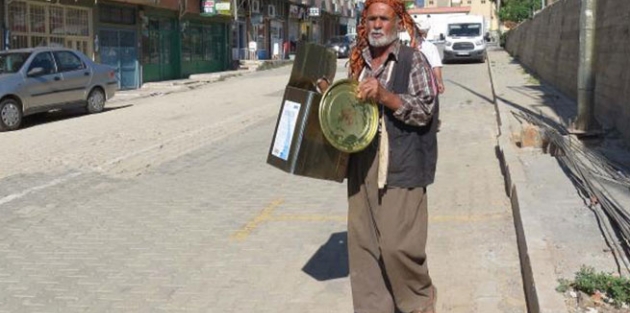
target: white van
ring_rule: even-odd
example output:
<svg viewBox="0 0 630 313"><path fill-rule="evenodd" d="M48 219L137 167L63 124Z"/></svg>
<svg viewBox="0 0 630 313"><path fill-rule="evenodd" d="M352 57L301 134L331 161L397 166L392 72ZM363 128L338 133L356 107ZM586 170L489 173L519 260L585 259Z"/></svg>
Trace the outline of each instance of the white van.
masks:
<svg viewBox="0 0 630 313"><path fill-rule="evenodd" d="M486 59L486 43L484 37L486 30L485 20L483 16L473 15L465 15L449 18L447 24L447 31L443 56L443 62L446 63L453 60L469 60L478 61L483 63Z"/></svg>

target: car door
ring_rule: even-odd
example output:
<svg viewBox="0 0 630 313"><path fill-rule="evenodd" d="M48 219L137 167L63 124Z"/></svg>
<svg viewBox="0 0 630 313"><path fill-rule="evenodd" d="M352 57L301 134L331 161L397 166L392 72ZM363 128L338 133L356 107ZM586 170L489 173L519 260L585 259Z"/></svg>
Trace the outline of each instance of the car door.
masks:
<svg viewBox="0 0 630 313"><path fill-rule="evenodd" d="M50 52L39 52L34 57L27 70L27 75L25 81L25 89L28 97L25 102L25 111L38 111L48 106L54 106L60 102L59 91L61 80L61 76L57 71L53 56Z"/></svg>
<svg viewBox="0 0 630 313"><path fill-rule="evenodd" d="M67 103L76 102L86 100L87 96L87 89L91 79L91 71L78 55L70 51L62 50L60 51L54 51L53 54L58 67L58 71L62 77L62 82L60 91L60 97L62 102Z"/></svg>

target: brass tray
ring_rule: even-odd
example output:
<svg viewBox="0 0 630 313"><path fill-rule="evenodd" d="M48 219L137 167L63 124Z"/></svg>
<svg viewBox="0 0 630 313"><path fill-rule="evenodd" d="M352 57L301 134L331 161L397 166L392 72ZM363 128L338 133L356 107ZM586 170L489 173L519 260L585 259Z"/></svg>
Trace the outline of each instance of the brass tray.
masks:
<svg viewBox="0 0 630 313"><path fill-rule="evenodd" d="M326 90L320 103L319 112L319 119L322 132L331 145L342 152L353 153L358 152L366 148L373 140L378 130L378 108L376 104L372 102L362 102L356 97L357 81L347 79L343 79L335 82Z"/></svg>

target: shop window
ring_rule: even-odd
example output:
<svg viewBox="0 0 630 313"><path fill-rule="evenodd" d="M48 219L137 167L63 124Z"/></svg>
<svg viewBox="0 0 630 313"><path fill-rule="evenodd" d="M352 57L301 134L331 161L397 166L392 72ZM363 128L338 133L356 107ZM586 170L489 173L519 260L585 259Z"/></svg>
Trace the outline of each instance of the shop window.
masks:
<svg viewBox="0 0 630 313"><path fill-rule="evenodd" d="M43 46L55 46L72 48L79 50L88 55L90 51L87 42L91 41L90 37L91 31L90 9L66 7L42 3L32 3L18 0L14 0L8 5L9 21L9 27L12 32L10 44L10 48L14 49ZM79 41L81 44L74 44Z"/></svg>
<svg viewBox="0 0 630 313"><path fill-rule="evenodd" d="M31 4L29 9L30 27L30 32L35 33L46 34L46 6L33 5Z"/></svg>
<svg viewBox="0 0 630 313"><path fill-rule="evenodd" d="M65 38L61 37L49 37L49 41L51 45L60 46L64 46L65 40Z"/></svg>
<svg viewBox="0 0 630 313"><path fill-rule="evenodd" d="M185 31L182 35L182 60L185 61L191 61L192 59L192 44L191 37L188 31Z"/></svg>
<svg viewBox="0 0 630 313"><path fill-rule="evenodd" d="M203 56L204 54L203 49L202 36L202 32L201 27L197 26L189 28L191 32L192 56L192 60L198 61L199 60L203 60Z"/></svg>
<svg viewBox="0 0 630 313"><path fill-rule="evenodd" d="M78 9L72 9L68 8L66 11L66 34L76 36L89 36L88 12L86 10Z"/></svg>
<svg viewBox="0 0 630 313"><path fill-rule="evenodd" d="M204 27L203 39L204 43L203 42L204 50L204 60L205 60L209 61L214 59L213 42L214 42L213 37L214 37L213 30L213 25L209 25Z"/></svg>
<svg viewBox="0 0 630 313"><path fill-rule="evenodd" d="M49 34L61 35L65 35L64 24L64 11L63 7L50 7L49 12Z"/></svg>
<svg viewBox="0 0 630 313"><path fill-rule="evenodd" d="M33 47L43 47L48 46L48 37L40 36L31 36L31 41L30 46Z"/></svg>
<svg viewBox="0 0 630 313"><path fill-rule="evenodd" d="M99 20L104 23L120 24L129 25L134 25L136 22L135 18L136 16L135 9L127 7L120 7L108 5L101 5L99 15Z"/></svg>
<svg viewBox="0 0 630 313"><path fill-rule="evenodd" d="M23 2L11 2L9 6L9 23L11 31L16 32L28 32L27 22L28 18L27 13L27 4Z"/></svg>

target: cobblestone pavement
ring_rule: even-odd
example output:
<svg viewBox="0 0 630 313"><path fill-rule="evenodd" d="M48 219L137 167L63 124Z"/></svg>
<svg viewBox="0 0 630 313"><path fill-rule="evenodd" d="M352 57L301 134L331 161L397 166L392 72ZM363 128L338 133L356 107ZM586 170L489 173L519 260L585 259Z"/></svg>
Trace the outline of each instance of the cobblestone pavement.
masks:
<svg viewBox="0 0 630 313"><path fill-rule="evenodd" d="M288 80L289 66L214 83L188 92L118 104L103 114L88 116L59 113L31 119L24 130L0 134L0 144L14 148L4 151L0 174L0 312L352 312L347 263L345 221L346 208L345 184L313 180L286 174L265 163L283 89ZM442 124L437 183L429 189L430 213L429 267L440 292L439 312L525 312L512 220L495 152L496 125L486 64L458 64L445 67L448 92L442 99ZM340 60L338 78L344 75Z"/></svg>

